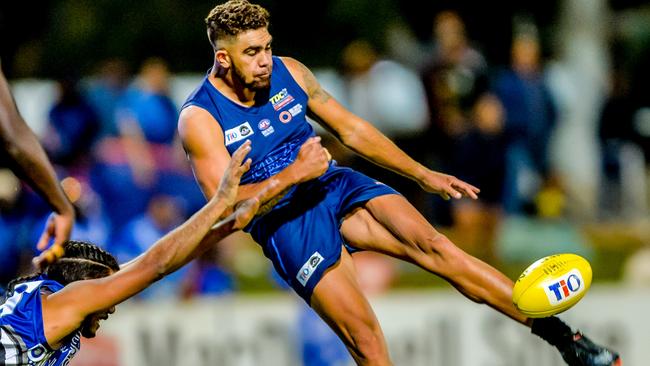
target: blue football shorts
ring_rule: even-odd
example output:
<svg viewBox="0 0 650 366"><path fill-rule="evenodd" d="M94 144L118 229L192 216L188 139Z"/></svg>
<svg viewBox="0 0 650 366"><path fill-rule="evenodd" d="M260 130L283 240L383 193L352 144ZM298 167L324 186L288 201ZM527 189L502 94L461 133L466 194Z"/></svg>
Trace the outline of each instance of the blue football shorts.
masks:
<svg viewBox="0 0 650 366"><path fill-rule="evenodd" d="M350 168L340 167L333 163L321 177L293 187L268 213L256 219L248 229L256 242L262 246L265 256L271 260L278 274L309 304L313 290L327 269L336 264L340 257L343 244L351 251L357 250L345 243L340 231L340 226L345 215L355 208L375 197L399 193L390 187Z"/></svg>

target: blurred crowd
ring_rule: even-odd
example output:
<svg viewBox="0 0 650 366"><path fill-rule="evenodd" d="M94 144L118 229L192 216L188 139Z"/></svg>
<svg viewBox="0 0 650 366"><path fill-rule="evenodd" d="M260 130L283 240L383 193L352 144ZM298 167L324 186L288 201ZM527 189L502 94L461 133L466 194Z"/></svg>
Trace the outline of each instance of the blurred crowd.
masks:
<svg viewBox="0 0 650 366"><path fill-rule="evenodd" d="M99 67L97 75L83 80L71 74L56 81L57 99L49 110L48 122L42 137L42 143L62 180L62 186L78 212L72 238L98 243L110 251L122 262L132 259L202 206L205 200L195 182L176 133L178 108L169 95L170 72L166 63L158 57L144 60L137 75L130 77L125 63L118 59L108 60ZM2 247L5 251L0 268L0 281L5 284L18 273L28 271L31 258L35 253L34 245L47 217L49 208L34 193L23 187L10 174L5 174L2 185L7 188L2 197L2 216L0 220L0 230L3 234ZM181 294L186 297L193 291L217 292L231 290L233 281L216 265L208 266L209 261L201 261L199 270L189 267L178 272L141 297L175 298ZM215 279L197 288L196 284L204 275ZM186 278L190 271L194 280L187 283Z"/></svg>
<svg viewBox="0 0 650 366"><path fill-rule="evenodd" d="M572 95L563 86L562 69L551 67L538 29L530 19L519 19L514 23L508 64L496 64L485 57L479 45L474 44L459 13L444 10L435 16L430 45L416 41L406 26L392 26L383 46L359 38L344 46L337 68L314 70L324 87L351 111L373 123L410 155L432 169L452 174L480 188L480 200L445 201L427 193L408 180L367 163L317 128L334 158L392 186L405 195L419 211L463 249L492 264L499 266L498 236L504 221L511 216L547 220L592 220L648 218L648 159L650 155L650 110L646 100L632 97L631 78L617 49L612 46L605 78L605 93L592 111L596 125L590 138L597 145L591 151L598 163L596 202L591 205L580 195L592 186L573 183L561 164L553 164L553 143L572 103L581 104L574 97L590 97L589 85ZM163 58L146 59L134 76L122 59L106 59L91 76L82 76L71 73L56 81L58 98L49 110L48 122L41 141L62 180L63 188L78 212L72 238L100 244L124 262L135 257L202 206L205 200L194 179L176 132L179 105L170 96L170 71ZM28 270L35 253L34 245L49 213L49 207L6 170L0 170L0 250L0 285ZM236 258L238 242L251 239L239 234L138 296L140 300L184 299L197 295L229 294L237 289L237 267L252 272L258 263L245 253ZM300 319L305 365L344 365L350 361L339 339L306 307ZM355 257L362 286L372 295L388 289L399 274L394 261L365 252ZM648 258L637 260L639 268L647 268ZM585 144L577 140L565 142L568 146Z"/></svg>
<svg viewBox="0 0 650 366"><path fill-rule="evenodd" d="M482 189L479 201L464 200L452 203L425 193L410 181L366 163L325 134L324 140L335 159L344 165L350 165L397 188L431 221L467 252L498 266L500 260L496 242L503 219L511 216L549 219L627 217L647 215L647 203L648 111L641 101L629 97L630 78L614 61L609 72L609 91L598 110L597 135L601 191L595 210L575 210L574 193L567 185L566 176L551 163L551 145L567 102L561 88L552 80L539 31L531 20L519 19L513 27L508 65L493 64L471 40L460 15L450 10L435 15L430 45L416 41L407 27L396 25L390 30L384 46L362 39L353 40L342 49L339 67L314 71L325 88L353 112L372 122L409 154L432 169L455 175ZM176 132L179 105L170 96L170 71L164 59L146 59L133 76L122 59L105 59L93 75L81 77L72 73L56 81L58 97L51 109L42 142L61 178L63 187L76 208L78 219L72 237L97 243L114 253L121 263L134 257L197 210L206 201L196 184ZM35 242L49 212L48 207L14 177L4 172L0 173L0 232L2 236L0 263L0 284L28 269ZM229 246L212 251L143 294L140 299L186 298L199 294L227 294L237 288ZM367 261L370 272L382 267L393 277L397 275L390 261Z"/></svg>

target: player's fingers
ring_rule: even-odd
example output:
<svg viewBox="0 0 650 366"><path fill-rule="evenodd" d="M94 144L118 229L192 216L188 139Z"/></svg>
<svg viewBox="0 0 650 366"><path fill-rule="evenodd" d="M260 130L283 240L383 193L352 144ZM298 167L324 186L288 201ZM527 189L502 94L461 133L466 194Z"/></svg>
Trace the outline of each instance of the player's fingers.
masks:
<svg viewBox="0 0 650 366"><path fill-rule="evenodd" d="M251 142L250 140L246 140L233 154L231 158L231 164L234 166L239 167L244 160L245 157L251 149Z"/></svg>
<svg viewBox="0 0 650 366"><path fill-rule="evenodd" d="M240 172L241 170L242 174L248 171L249 170L252 163L252 159L250 158L248 158L240 167Z"/></svg>
<svg viewBox="0 0 650 366"><path fill-rule="evenodd" d="M325 154L326 152L327 160L330 161L332 160L332 157L328 150L325 148L324 147Z"/></svg>
<svg viewBox="0 0 650 366"><path fill-rule="evenodd" d="M52 247L57 246L55 247L63 248L67 239L70 237L70 229L72 228L66 227L66 226L64 222L58 222L56 223L55 232L55 236L53 242Z"/></svg>
<svg viewBox="0 0 650 366"><path fill-rule="evenodd" d="M462 198L462 194L455 189L450 185L446 190L446 193L451 197L458 199Z"/></svg>
<svg viewBox="0 0 650 366"><path fill-rule="evenodd" d="M56 244L46 251L49 252L51 255L53 260L57 260L57 259L62 257L64 253L64 249L63 246Z"/></svg>
<svg viewBox="0 0 650 366"><path fill-rule="evenodd" d="M35 267L39 269L43 269L43 267L51 263L55 262L58 258L62 257L64 253L64 248L60 245L54 245L47 250L43 252L37 257L33 258L32 262Z"/></svg>
<svg viewBox="0 0 650 366"><path fill-rule="evenodd" d="M468 183L465 183L468 188L475 193L480 193L480 189Z"/></svg>
<svg viewBox="0 0 650 366"><path fill-rule="evenodd" d="M50 242L51 236L49 228L49 222L48 224L43 232L40 237L37 243L37 249L41 251L45 250Z"/></svg>
<svg viewBox="0 0 650 366"><path fill-rule="evenodd" d="M260 206L259 200L255 197L246 200L237 205L234 214L235 214L235 218L234 229L243 229L255 216Z"/></svg>
<svg viewBox="0 0 650 366"><path fill-rule="evenodd" d="M473 191L471 189L467 189L466 191L465 189L465 194L471 198L476 200L477 198L478 200L478 195Z"/></svg>
<svg viewBox="0 0 650 366"><path fill-rule="evenodd" d="M234 178L239 179L243 176L243 174L247 172L250 168L252 161L252 159L248 158L244 163L238 166L234 169Z"/></svg>
<svg viewBox="0 0 650 366"><path fill-rule="evenodd" d="M459 185L461 184L455 186L456 189L462 191L465 195L470 197L473 199L478 199L477 191L476 193L472 188L472 186L468 184Z"/></svg>
<svg viewBox="0 0 650 366"><path fill-rule="evenodd" d="M241 203L243 204L239 205L238 210L240 209L244 210L253 214L255 214L259 208L260 204L260 200L256 197L252 197Z"/></svg>
<svg viewBox="0 0 650 366"><path fill-rule="evenodd" d="M316 136L312 137L309 137L311 138L307 139L303 146L307 146L316 144L320 144L321 138L320 136Z"/></svg>

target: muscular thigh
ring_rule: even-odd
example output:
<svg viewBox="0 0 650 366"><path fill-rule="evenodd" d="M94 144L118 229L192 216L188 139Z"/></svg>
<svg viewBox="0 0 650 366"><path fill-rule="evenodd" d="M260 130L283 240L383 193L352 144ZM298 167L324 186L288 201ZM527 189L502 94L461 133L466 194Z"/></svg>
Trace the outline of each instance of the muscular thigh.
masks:
<svg viewBox="0 0 650 366"><path fill-rule="evenodd" d="M374 198L361 207L350 213L344 220L341 226L341 232L347 243L359 249L376 251L415 263L416 258L425 256L443 248L436 248L437 239L440 234L431 225L402 195L385 195Z"/></svg>
<svg viewBox="0 0 650 366"><path fill-rule="evenodd" d="M350 350L355 358L359 356L357 347L364 342L370 342L374 347L385 348L385 342L377 319L369 303L363 294L357 281L353 261L348 251L343 248L340 261L328 270L315 288L311 298L311 306L320 316L339 336ZM386 353L385 349L380 353Z"/></svg>

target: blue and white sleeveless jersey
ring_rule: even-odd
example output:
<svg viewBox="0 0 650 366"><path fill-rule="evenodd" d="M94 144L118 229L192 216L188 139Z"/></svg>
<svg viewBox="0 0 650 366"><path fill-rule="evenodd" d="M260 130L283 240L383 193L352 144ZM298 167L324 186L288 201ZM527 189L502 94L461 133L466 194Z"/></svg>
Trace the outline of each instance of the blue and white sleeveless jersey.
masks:
<svg viewBox="0 0 650 366"><path fill-rule="evenodd" d="M375 197L397 193L393 189L351 169L337 166L333 161L326 172L318 178L292 187L275 202L271 209L258 216L245 228L262 247L264 253L272 262L279 275L308 303L314 288L326 270L337 262L340 257L344 241L338 228L346 214L359 205ZM302 144L316 133L306 119L308 96L293 78L280 58L274 56L269 94L258 92L258 101L254 106L246 107L236 103L226 97L212 85L207 76L189 97L182 108L193 105L207 110L222 127L225 146L231 155L245 140L251 140L252 148L248 155L252 160L251 168L241 179L242 184L256 183L267 179L283 170L295 160Z"/></svg>
<svg viewBox="0 0 650 366"><path fill-rule="evenodd" d="M211 84L207 76L188 98L182 108L194 105L206 110L219 122L224 134L224 144L231 155L245 140L252 140L252 149L247 157L252 159L251 169L241 178L241 184L255 183L265 180L278 173L294 161L302 144L310 137L315 135L312 126L307 122L306 117L308 96L293 78L279 57L274 56L269 93L263 96L261 101L250 107L246 107L236 103L226 97Z"/></svg>
<svg viewBox="0 0 650 366"><path fill-rule="evenodd" d="M42 366L67 366L80 347L80 336L79 332L72 334L59 349L53 350L48 344L44 334L41 298L41 292L46 291L52 293L60 290L64 287L57 282L47 279L44 275L35 280L17 285L13 295L4 303L0 307L0 365L12 366L17 365Z"/></svg>

